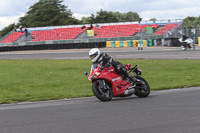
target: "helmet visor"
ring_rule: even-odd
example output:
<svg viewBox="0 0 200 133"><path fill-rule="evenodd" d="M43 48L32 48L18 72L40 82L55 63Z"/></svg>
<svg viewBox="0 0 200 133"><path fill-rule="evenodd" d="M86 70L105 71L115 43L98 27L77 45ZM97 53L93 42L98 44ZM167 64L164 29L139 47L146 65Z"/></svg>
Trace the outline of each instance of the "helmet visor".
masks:
<svg viewBox="0 0 200 133"><path fill-rule="evenodd" d="M91 60L93 60L98 54L98 52L95 53L91 55L90 56Z"/></svg>

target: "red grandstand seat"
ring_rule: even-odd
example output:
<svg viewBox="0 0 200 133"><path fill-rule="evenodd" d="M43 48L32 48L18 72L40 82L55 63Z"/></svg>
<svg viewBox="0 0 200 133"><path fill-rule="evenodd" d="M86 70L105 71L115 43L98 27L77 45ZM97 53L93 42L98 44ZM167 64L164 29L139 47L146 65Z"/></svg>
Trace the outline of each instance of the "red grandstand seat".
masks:
<svg viewBox="0 0 200 133"><path fill-rule="evenodd" d="M15 32L11 34L10 35L0 42L1 43L7 43L14 42L20 37L24 34L20 32Z"/></svg>

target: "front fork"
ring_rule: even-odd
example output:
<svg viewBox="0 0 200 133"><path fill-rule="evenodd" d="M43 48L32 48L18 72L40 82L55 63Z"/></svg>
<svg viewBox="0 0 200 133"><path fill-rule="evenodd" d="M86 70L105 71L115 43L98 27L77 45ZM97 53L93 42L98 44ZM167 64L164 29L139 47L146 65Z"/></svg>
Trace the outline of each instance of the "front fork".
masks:
<svg viewBox="0 0 200 133"><path fill-rule="evenodd" d="M100 79L102 80L97 80L97 81L99 84L98 89L100 93L104 95L109 96L109 92L111 91L109 86L107 85L104 79ZM108 91L109 89L110 91Z"/></svg>
<svg viewBox="0 0 200 133"><path fill-rule="evenodd" d="M105 80L97 80L97 81L99 84L99 89L102 89L102 91L105 87Z"/></svg>

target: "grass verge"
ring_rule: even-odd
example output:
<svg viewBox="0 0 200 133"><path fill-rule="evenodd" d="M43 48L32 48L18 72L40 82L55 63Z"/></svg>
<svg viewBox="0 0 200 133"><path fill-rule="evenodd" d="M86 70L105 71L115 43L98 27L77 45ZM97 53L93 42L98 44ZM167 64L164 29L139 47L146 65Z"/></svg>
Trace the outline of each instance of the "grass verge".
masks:
<svg viewBox="0 0 200 133"><path fill-rule="evenodd" d="M91 64L91 60L0 60L0 103L8 103L30 101L38 101L80 97L93 96L91 88L91 84L83 74L85 71L89 71ZM139 60L123 59L125 60L118 60L124 64L129 63L134 65L137 64L143 71L143 77L148 81L152 90L157 90L179 88L198 86L200 86L200 60L145 60L143 59Z"/></svg>

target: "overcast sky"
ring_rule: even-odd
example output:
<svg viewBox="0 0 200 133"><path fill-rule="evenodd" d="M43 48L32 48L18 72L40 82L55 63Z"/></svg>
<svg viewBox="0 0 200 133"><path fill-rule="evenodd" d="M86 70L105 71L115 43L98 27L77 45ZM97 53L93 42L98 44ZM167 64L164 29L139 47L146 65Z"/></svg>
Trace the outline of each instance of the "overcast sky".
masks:
<svg viewBox="0 0 200 133"><path fill-rule="evenodd" d="M133 12L137 12L142 19L143 20L148 20L152 18L156 18L157 20L178 19L183 19L189 16L193 16L196 17L200 16L200 0L63 0L65 1L61 4L65 4L71 11L76 18L81 19L81 17L85 16L86 17L92 15L90 14L94 14L101 9L108 11L118 11L122 13L131 11ZM12 23L16 22L17 24L19 17L26 15L24 14L30 9L28 8L40 0L0 0L0 30Z"/></svg>

